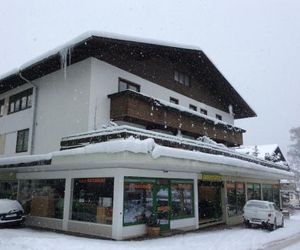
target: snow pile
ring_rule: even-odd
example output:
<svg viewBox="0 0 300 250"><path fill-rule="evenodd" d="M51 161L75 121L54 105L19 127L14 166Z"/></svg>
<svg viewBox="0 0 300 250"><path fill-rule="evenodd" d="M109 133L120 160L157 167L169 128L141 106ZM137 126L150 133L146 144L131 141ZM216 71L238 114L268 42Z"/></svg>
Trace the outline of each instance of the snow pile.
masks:
<svg viewBox="0 0 300 250"><path fill-rule="evenodd" d="M147 154L152 152L156 144L155 145L154 139L151 138L143 140L135 139L131 137L127 139L114 140L100 143L92 144L88 145L84 147L67 150L55 152L51 154L54 156L61 156L74 155L83 154L104 153L115 153L119 152L128 151L134 153L142 153Z"/></svg>
<svg viewBox="0 0 300 250"><path fill-rule="evenodd" d="M84 147L73 149L66 150L53 153L53 156L65 156L80 155L100 153L115 153L127 151L129 152L136 153L150 154L154 159L161 157L168 157L172 158L192 160L210 163L219 164L258 170L261 171L286 175L294 175L286 171L268 167L262 166L257 164L227 156L204 153L197 151L193 151L163 146L156 144L152 138L141 140L131 137L127 139L119 139L95 144L91 144Z"/></svg>
<svg viewBox="0 0 300 250"><path fill-rule="evenodd" d="M29 163L38 161L42 161L51 160L52 156L52 155L50 152L49 154L37 155L30 155L18 156L10 157L0 158L0 165L7 165L25 163Z"/></svg>
<svg viewBox="0 0 300 250"><path fill-rule="evenodd" d="M4 199L0 199L0 214L8 213L9 212L13 210L19 211L23 211L23 209L19 203L18 201L14 200Z"/></svg>
<svg viewBox="0 0 300 250"><path fill-rule="evenodd" d="M114 241L98 239L92 239L81 237L72 236L51 232L34 230L25 228L13 229L1 229L0 240L0 250L19 250L23 249L30 250L55 250L59 249L70 250L84 250L99 249L122 250L132 249L147 250L164 250L168 249L177 250L187 249L224 250L250 250L261 249L273 242L291 238L297 236L300 232L300 215L295 216L291 216L290 220L286 220L284 228L280 228L272 232L260 229L247 229L243 227L234 227L227 229L216 228L213 230L203 230L175 236L149 240L129 241Z"/></svg>

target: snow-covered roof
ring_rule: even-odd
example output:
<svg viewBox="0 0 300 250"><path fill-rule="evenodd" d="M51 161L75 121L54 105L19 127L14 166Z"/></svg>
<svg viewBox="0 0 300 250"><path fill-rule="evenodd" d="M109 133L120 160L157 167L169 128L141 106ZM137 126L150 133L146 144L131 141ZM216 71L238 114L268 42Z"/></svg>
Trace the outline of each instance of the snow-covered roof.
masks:
<svg viewBox="0 0 300 250"><path fill-rule="evenodd" d="M27 161L46 159L51 159L54 161L62 157L82 156L83 157L93 154L111 154L123 152L129 152L137 154L142 154L149 155L154 161L163 157L171 158L175 159L197 161L212 164L227 166L235 169L235 172L244 171L258 171L264 173L268 173L287 177L288 178L294 175L286 170L273 168L260 165L252 162L248 162L243 160L222 155L216 155L200 152L168 147L159 145L155 142L153 138L149 138L144 140L136 139L131 137L126 139L121 139L88 145L84 147L55 152L46 155L22 157L16 157L1 159L1 164L7 165L11 163L20 163ZM181 171L185 172L185 169L181 167ZM193 169L195 166L192 163Z"/></svg>
<svg viewBox="0 0 300 250"><path fill-rule="evenodd" d="M166 56L165 51L172 51L173 54L182 57L182 62L187 62L202 66L209 69L210 74L214 76L215 82L211 82L226 102L229 102L225 97L231 96L229 105L234 103L233 107L236 119L257 116L253 110L230 84L226 79L219 71L207 56L198 47L156 40L133 37L109 33L105 33L94 31L92 32L87 32L64 44L44 53L40 56L29 61L21 65L16 69L0 76L0 94L12 88L26 83L24 76L27 80L32 81L62 68L65 69L69 65L92 56L102 60L103 51L109 51L117 44L122 46L120 51L131 51L138 48L138 49L147 53L151 50L155 50L154 55L158 55ZM109 47L109 44L114 46Z"/></svg>

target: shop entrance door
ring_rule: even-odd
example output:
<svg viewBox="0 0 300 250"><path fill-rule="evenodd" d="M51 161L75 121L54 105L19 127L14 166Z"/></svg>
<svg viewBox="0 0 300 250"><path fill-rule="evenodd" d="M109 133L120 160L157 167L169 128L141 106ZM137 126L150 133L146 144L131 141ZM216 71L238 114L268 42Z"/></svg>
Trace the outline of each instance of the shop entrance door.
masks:
<svg viewBox="0 0 300 250"><path fill-rule="evenodd" d="M156 215L157 219L160 224L161 231L162 230L166 230L170 229L170 210L171 212L170 205L170 186L167 184L157 184L156 189L155 195Z"/></svg>
<svg viewBox="0 0 300 250"><path fill-rule="evenodd" d="M199 207L198 205L199 213L199 223L208 223L212 222L221 221L222 219L222 201L221 194L222 186L222 182L199 181L198 186L198 191Z"/></svg>

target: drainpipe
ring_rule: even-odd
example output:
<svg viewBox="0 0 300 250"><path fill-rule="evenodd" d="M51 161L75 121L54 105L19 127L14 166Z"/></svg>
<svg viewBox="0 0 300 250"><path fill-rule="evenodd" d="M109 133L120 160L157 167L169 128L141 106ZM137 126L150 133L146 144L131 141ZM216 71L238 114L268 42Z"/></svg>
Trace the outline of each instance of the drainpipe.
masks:
<svg viewBox="0 0 300 250"><path fill-rule="evenodd" d="M28 152L32 155L34 151L34 144L35 132L36 118L37 100L38 87L30 81L23 76L21 72L22 71L19 71L19 75L21 79L23 79L26 83L30 84L33 88L33 97L32 101L33 115L32 124L31 139L30 152Z"/></svg>

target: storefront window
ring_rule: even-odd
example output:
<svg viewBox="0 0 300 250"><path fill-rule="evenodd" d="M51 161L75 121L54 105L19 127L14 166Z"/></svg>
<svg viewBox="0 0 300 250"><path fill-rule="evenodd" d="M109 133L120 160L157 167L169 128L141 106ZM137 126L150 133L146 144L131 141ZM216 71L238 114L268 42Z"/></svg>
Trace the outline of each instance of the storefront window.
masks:
<svg viewBox="0 0 300 250"><path fill-rule="evenodd" d="M260 184L252 183L248 183L247 186L247 199L250 200L254 199L257 200L261 200L261 191Z"/></svg>
<svg viewBox="0 0 300 250"><path fill-rule="evenodd" d="M239 215L243 213L243 208L245 204L245 187L244 183L236 183L236 187L237 201L237 214Z"/></svg>
<svg viewBox="0 0 300 250"><path fill-rule="evenodd" d="M263 196L263 200L268 201L273 201L273 194L272 185L268 184L263 184L262 186Z"/></svg>
<svg viewBox="0 0 300 250"><path fill-rule="evenodd" d="M236 191L235 182L228 182L226 183L227 193L227 199L228 205L227 203L228 211L228 216L232 216L236 215L237 211L237 202Z"/></svg>
<svg viewBox="0 0 300 250"><path fill-rule="evenodd" d="M114 178L80 178L78 179L74 179L73 188L72 218L72 220L84 221L89 222L105 224L112 224L113 203Z"/></svg>
<svg viewBox="0 0 300 250"><path fill-rule="evenodd" d="M242 211L245 204L245 188L243 183L233 182L227 182L226 185L227 191L228 211L228 215L229 217L242 214Z"/></svg>
<svg viewBox="0 0 300 250"><path fill-rule="evenodd" d="M151 179L141 179L125 178L124 187L124 225L134 224L145 223L147 218L149 218L153 211L153 189L155 180Z"/></svg>
<svg viewBox="0 0 300 250"><path fill-rule="evenodd" d="M0 181L0 199L16 199L17 197L18 186L18 182L14 180L15 181Z"/></svg>
<svg viewBox="0 0 300 250"><path fill-rule="evenodd" d="M172 203L172 217L173 219L185 217L192 217L193 215L193 180L189 181L171 180L171 191L172 197L171 195Z"/></svg>
<svg viewBox="0 0 300 250"><path fill-rule="evenodd" d="M280 189L279 184L274 184L272 185L273 193L273 201L279 208L280 206Z"/></svg>
<svg viewBox="0 0 300 250"><path fill-rule="evenodd" d="M19 199L26 213L32 216L55 218L62 219L63 217L64 192L65 190L65 179L51 179L49 180L25 180L20 182L20 186Z"/></svg>

